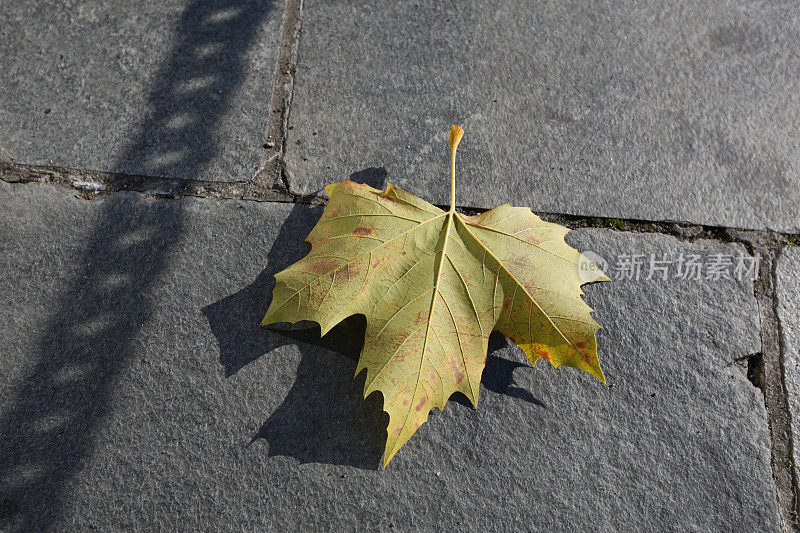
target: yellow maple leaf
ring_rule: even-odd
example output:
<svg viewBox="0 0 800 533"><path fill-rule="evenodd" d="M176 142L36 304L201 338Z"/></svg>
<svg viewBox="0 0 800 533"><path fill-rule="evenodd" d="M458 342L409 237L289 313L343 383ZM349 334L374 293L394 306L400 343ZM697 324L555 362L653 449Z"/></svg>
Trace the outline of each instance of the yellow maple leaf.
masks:
<svg viewBox="0 0 800 533"><path fill-rule="evenodd" d="M426 419L433 406L442 409L453 392L461 392L477 407L479 385L486 360L489 335L494 329L506 335L523 350L532 364L542 357L556 366L565 365L585 370L605 382L597 356L595 334L599 327L582 297L578 263L580 254L563 241L568 228L541 220L527 208L504 205L473 217L455 212L455 153L464 131L456 125L450 129L451 165L451 206L447 212L390 184L383 191L347 180L326 187L330 200L319 221L306 240L313 246L308 256L278 274L272 302L261 324L312 320L320 323L322 335L348 316L361 313L367 318L366 339L355 374L367 369L364 396L380 390L389 419L384 467ZM598 280L609 280L600 273Z"/></svg>

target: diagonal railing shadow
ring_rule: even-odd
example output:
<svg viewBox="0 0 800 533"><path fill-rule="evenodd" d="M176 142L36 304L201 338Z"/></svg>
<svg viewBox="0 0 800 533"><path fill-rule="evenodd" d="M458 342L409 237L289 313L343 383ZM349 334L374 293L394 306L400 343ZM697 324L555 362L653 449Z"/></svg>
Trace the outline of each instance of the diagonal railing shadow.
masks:
<svg viewBox="0 0 800 533"><path fill-rule="evenodd" d="M97 431L112 409L114 391L136 353L135 340L153 314L150 291L168 265L169 254L184 233L183 202L149 201L121 194L103 200L83 256L83 265L74 273L59 301L43 336L35 365L19 389L15 400L0 421L0 530L54 530L61 512L68 501L70 480L92 453ZM257 0L193 0L187 4L174 31L174 43L148 95L148 111L129 145L117 160L120 173L138 165L155 176L196 175L206 168L217 153L213 130L221 121L245 75L245 55L274 2Z"/></svg>
<svg viewBox="0 0 800 533"><path fill-rule="evenodd" d="M301 322L294 326L255 327L266 311L275 282L274 275L307 255L308 246L300 246L322 214L322 207L296 204L280 229L267 258L267 266L252 283L233 294L202 309L218 342L220 361L226 376L231 376L247 365L281 346L295 345L301 356L294 383L280 406L267 418L253 438L268 441L270 455L290 456L302 463L320 463L351 466L364 469L378 469L384 449L388 416L382 412L381 396L373 393L365 401L362 397L365 373L353 378L363 341L366 323L364 317L356 315L342 322L321 339L319 326L311 322ZM543 407L547 407L530 392L514 384L514 369L525 365L492 355L509 344L501 334L495 334L490 338L489 355L481 383L489 390ZM383 188L386 176L385 168L368 168L350 175L351 180ZM470 405L466 397L456 394L452 400L463 405Z"/></svg>

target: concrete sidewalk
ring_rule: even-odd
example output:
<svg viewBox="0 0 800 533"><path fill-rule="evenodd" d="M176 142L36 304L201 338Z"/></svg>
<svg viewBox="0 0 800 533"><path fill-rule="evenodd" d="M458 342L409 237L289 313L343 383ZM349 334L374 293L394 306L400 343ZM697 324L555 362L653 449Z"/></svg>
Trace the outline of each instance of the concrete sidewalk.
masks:
<svg viewBox="0 0 800 533"><path fill-rule="evenodd" d="M800 429L800 183L798 31L792 2L757 9L742 1L723 8L712 2L614 4L497 2L240 2L232 0L92 3L33 0L0 10L0 299L0 530L401 530L480 529L518 531L790 531L797 527L797 470ZM574 369L526 365L522 352L500 336L492 339L477 411L457 398L419 430L385 470L380 470L387 421L377 394L362 400L363 375L352 379L364 331L363 319L350 318L322 339L310 323L278 330L258 328L278 272L305 255L303 240L320 216L324 185L347 177L379 187L388 182L440 204L447 188L447 129L454 122L467 129L459 155L458 205L475 210L509 202L574 228L567 241L606 260L613 282L584 287L599 323L598 350L609 387ZM701 271L686 272L688 257Z"/></svg>

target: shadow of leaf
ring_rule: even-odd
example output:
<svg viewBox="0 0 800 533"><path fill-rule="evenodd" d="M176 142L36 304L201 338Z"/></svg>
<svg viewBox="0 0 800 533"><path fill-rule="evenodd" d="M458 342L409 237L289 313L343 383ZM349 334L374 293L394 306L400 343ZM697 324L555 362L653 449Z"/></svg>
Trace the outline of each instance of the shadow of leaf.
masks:
<svg viewBox="0 0 800 533"><path fill-rule="evenodd" d="M534 404L540 407L547 408L546 404L538 399L529 391L516 385L513 376L514 370L521 367L530 368L529 362L517 362L493 355L496 352L511 344L506 337L498 332L493 332L490 337L487 362L482 378L482 384L489 390L498 394L502 394Z"/></svg>
<svg viewBox="0 0 800 533"><path fill-rule="evenodd" d="M270 332L297 345L301 353L296 379L282 404L266 420L252 440L265 439L269 444L269 455L291 456L302 463L315 462L331 464L342 464L367 469L379 468L385 442L388 417L382 410L382 400L379 394L372 394L364 401L362 394L365 377L363 372L354 380L357 359L362 347L366 321L363 316L357 315L345 320L320 339L320 327Z"/></svg>

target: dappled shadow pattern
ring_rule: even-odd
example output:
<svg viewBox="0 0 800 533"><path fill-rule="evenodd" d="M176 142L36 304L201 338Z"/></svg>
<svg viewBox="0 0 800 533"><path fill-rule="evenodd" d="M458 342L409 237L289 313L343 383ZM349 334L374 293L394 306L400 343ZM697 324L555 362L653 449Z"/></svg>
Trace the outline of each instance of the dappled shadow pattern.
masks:
<svg viewBox="0 0 800 533"><path fill-rule="evenodd" d="M149 293L167 265L168 254L181 237L184 227L183 202L148 202L144 207L140 198L119 195L104 199L84 254L84 263L65 284L68 288L54 305L55 311L42 338L38 359L0 422L0 528L11 530L53 530L69 496L70 478L83 467L95 445L95 436L110 408L118 382L136 355L135 339L153 314ZM187 5L175 29L174 43L147 98L148 111L132 141L119 158L119 172L130 168L129 161L142 165L150 175L194 175L206 167L217 152L213 133L244 77L244 54L273 3L256 0L194 0Z"/></svg>

